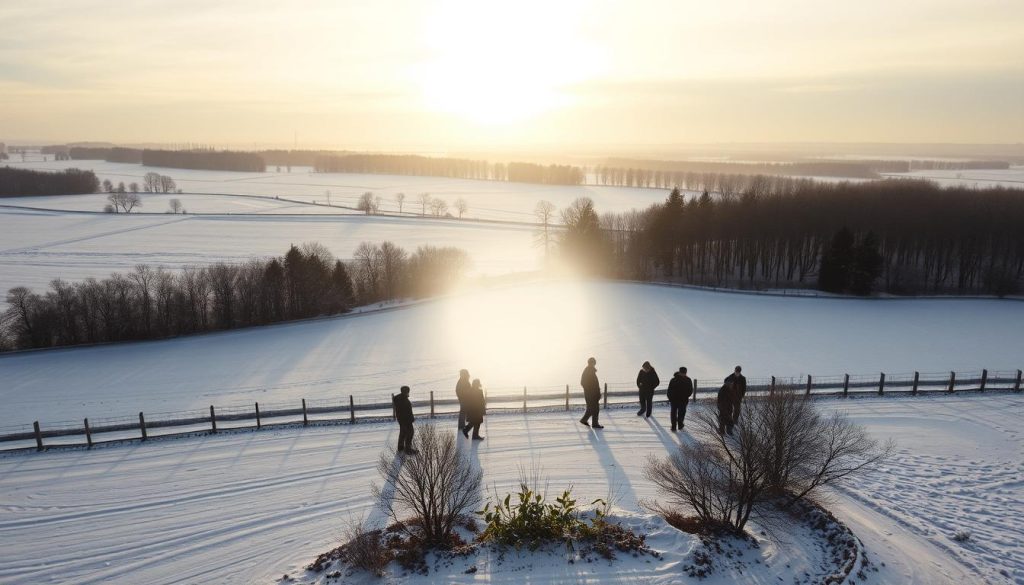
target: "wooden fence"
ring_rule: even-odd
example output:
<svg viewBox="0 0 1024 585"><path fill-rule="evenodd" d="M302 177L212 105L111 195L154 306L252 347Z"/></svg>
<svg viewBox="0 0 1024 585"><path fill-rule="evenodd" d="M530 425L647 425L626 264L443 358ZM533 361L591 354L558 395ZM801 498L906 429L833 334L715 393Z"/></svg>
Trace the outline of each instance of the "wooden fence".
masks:
<svg viewBox="0 0 1024 585"><path fill-rule="evenodd" d="M363 403L350 394L346 400L302 400L299 404L259 404L220 408L210 405L209 410L146 414L140 411L137 416L41 424L36 422L0 435L0 452L31 450L41 451L59 447L90 447L103 443L127 441L145 441L153 438L216 433L228 430L366 422L387 420L394 416L391 401ZM782 391L798 391L815 396L883 395L896 393L910 395L971 391L981 393L995 390L1021 392L1022 370L1011 372L966 372L857 375L748 379L746 395L762 395ZM556 387L511 389L490 389L487 396L489 413L569 410L584 406L582 392L575 386ZM426 399L412 401L417 418L432 418L457 414L459 402L453 397L435 398L435 392L430 390ZM603 406L608 407L637 403L637 391L632 383L605 383L603 389ZM720 386L718 382L702 384L694 378L695 392L690 400L714 399ZM664 402L665 379L660 389L660 402Z"/></svg>

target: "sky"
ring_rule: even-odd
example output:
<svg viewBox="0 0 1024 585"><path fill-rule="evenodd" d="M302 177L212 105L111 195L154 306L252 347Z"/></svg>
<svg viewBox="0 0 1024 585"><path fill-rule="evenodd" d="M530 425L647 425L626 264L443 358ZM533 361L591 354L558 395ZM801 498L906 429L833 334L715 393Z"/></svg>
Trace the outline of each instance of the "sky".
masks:
<svg viewBox="0 0 1024 585"><path fill-rule="evenodd" d="M107 141L122 143L199 143L228 146L284 146L433 151L479 148L610 148L694 143L769 142L897 142L1014 143L1024 141L1024 3L1020 0L860 0L853 2L738 0L515 0L316 0L289 2L257 0L102 0L0 0L0 140Z"/></svg>

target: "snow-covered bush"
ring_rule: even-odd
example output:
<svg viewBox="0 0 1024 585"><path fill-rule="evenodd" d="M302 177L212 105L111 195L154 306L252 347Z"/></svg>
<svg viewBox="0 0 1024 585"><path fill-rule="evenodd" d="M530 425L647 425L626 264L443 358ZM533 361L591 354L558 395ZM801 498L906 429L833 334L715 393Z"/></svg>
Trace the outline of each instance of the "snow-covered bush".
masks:
<svg viewBox="0 0 1024 585"><path fill-rule="evenodd" d="M428 548L447 548L453 541L453 528L461 517L473 511L479 503L482 472L473 468L471 461L457 449L454 434L440 432L432 425L426 425L418 429L414 442L419 454L415 456L404 456L397 454L393 446L384 452L378 462L378 470L385 481L385 487L373 486L373 493L383 510L417 537ZM412 515L412 521L401 522L400 515L404 512Z"/></svg>

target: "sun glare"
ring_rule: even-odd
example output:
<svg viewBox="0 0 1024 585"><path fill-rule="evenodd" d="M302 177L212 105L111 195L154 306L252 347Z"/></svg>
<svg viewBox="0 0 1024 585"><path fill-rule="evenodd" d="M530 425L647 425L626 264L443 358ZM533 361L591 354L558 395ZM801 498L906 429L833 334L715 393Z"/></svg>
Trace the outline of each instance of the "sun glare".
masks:
<svg viewBox="0 0 1024 585"><path fill-rule="evenodd" d="M564 90L565 85L590 77L599 66L598 51L582 41L572 25L576 3L541 4L536 2L517 3L514 7L483 2L457 0L442 3L428 20L425 42L431 54L414 70L425 105L431 111L447 113L481 125L503 125L514 124L572 104L572 96Z"/></svg>

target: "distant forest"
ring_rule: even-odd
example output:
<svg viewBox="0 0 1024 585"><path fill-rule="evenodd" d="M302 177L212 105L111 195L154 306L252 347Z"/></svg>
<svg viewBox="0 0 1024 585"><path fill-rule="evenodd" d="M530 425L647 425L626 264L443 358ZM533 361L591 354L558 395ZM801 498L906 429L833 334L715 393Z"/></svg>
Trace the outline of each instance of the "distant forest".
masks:
<svg viewBox="0 0 1024 585"><path fill-rule="evenodd" d="M796 287L860 294L879 292L898 294L978 294L1007 295L1021 293L1024 275L1024 190L997 188L985 189L941 188L927 181L901 180L831 184L777 177L755 177L731 195L715 197L708 193L688 201L676 189L665 202L640 211L599 215L588 198L579 200L561 214L567 228L561 251L595 272L621 278L756 289Z"/></svg>
<svg viewBox="0 0 1024 585"><path fill-rule="evenodd" d="M349 264L335 259L323 245L312 243L291 247L283 257L251 260L241 265L218 263L207 266L189 266L178 272L141 264L127 274L116 273L102 280L90 279L75 283L54 279L48 291L40 294L22 286L9 289L6 298L9 308L0 315L0 351L163 338L343 313L352 307L400 298L429 296L443 292L462 279L469 266L468 256L460 249L423 246L411 254L390 242L379 244L362 243Z"/></svg>
<svg viewBox="0 0 1024 585"><path fill-rule="evenodd" d="M505 163L491 163L481 160L413 155L349 154L317 157L313 169L318 172L336 172L432 176L562 185L577 185L585 183L586 174L580 167L565 165L545 165L519 162Z"/></svg>
<svg viewBox="0 0 1024 585"><path fill-rule="evenodd" d="M606 163L594 167L595 182L602 185L667 188L678 187L697 190L702 175L747 175L829 177L873 179L880 178L880 173L903 173L919 170L1009 169L1009 161L878 160L779 162L754 163L705 161L676 161L609 159Z"/></svg>
<svg viewBox="0 0 1024 585"><path fill-rule="evenodd" d="M99 190L99 181L95 174L91 171L72 169L57 172L37 171L7 167L0 167L0 197L6 197L26 195L55 195L93 193Z"/></svg>

